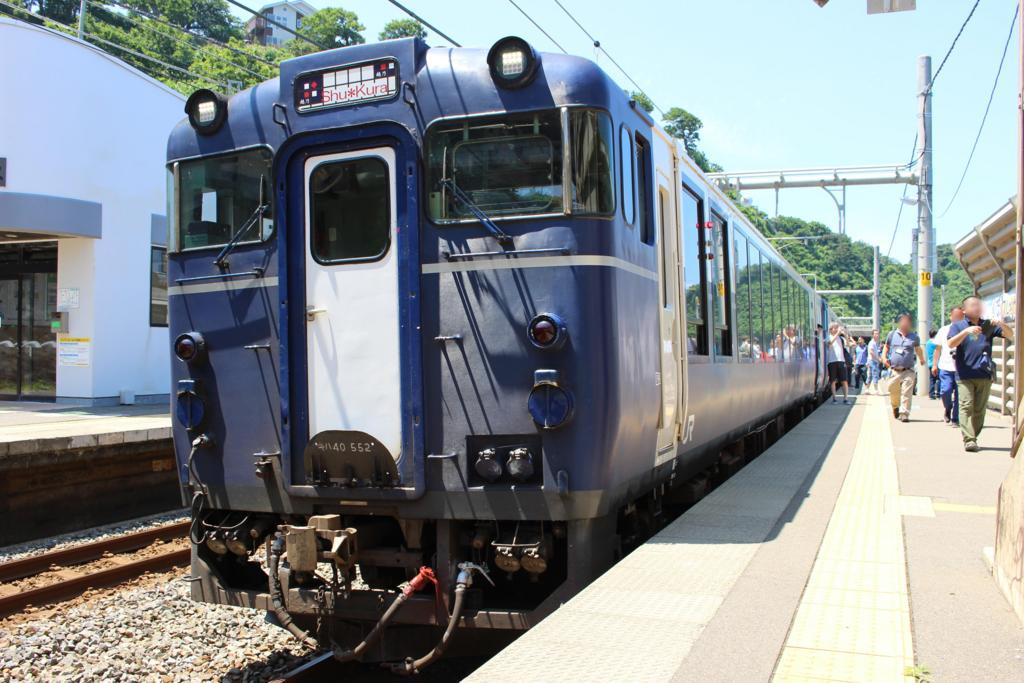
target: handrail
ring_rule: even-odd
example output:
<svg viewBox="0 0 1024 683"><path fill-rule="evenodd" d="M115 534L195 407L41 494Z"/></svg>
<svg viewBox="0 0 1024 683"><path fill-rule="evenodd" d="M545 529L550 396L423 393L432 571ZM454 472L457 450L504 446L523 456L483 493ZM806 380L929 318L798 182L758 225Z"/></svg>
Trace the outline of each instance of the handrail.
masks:
<svg viewBox="0 0 1024 683"><path fill-rule="evenodd" d="M464 259L472 259L478 257L509 256L549 253L555 254L568 255L572 252L570 249L563 247L555 248L541 248L500 251L478 252L462 252L454 253L446 251L442 251L442 256L449 261Z"/></svg>
<svg viewBox="0 0 1024 683"><path fill-rule="evenodd" d="M251 270L234 273L223 273L208 275L178 278L174 281L177 284L222 279L231 279L245 277L262 277L264 274L264 269L261 267L255 267Z"/></svg>

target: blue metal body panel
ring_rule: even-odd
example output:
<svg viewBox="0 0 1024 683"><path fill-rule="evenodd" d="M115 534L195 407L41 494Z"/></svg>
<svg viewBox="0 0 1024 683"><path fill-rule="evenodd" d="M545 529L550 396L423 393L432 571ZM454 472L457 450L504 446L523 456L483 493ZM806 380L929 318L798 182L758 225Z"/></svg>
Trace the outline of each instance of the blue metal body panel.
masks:
<svg viewBox="0 0 1024 683"><path fill-rule="evenodd" d="M657 247L642 242L637 228L624 224L620 210L607 219L564 216L502 221L517 250L556 249L568 255L605 258L600 265L557 265L514 268L505 260L472 259L473 269L454 269L444 253L492 252L500 248L478 223L438 225L427 219L422 203L422 142L427 126L442 118L579 105L606 110L614 122L655 140L650 122L602 70L586 59L545 53L537 81L519 90L503 90L493 84L483 50L427 48L421 41L409 39L322 52L282 63L280 77L230 98L225 126L210 136L196 135L185 120L170 134L168 162L264 144L274 151L275 236L267 243L239 245L230 256L232 272L265 269L242 288L222 287L211 249L170 254L170 337L192 329L204 333L210 350L207 364L191 368L175 360L172 379L197 378L210 404L206 431L214 439L216 455L196 460L215 507L285 513L312 511L317 504L354 500L402 503L400 514L411 517L558 519L601 516L651 487L673 469L699 469L717 455L717 448L814 393L814 361L757 365L729 358L690 363L687 413L698 417L691 442L678 447L679 462L653 467L661 396L657 380L660 360ZM392 146L397 154L403 450L399 487L345 489L309 486L302 482L302 450L308 438L306 394L303 161L308 155L382 145ZM294 80L304 72L386 57L398 60L401 85L394 99L300 114L292 106ZM466 436L539 434L543 444L543 485L468 485ZM554 369L577 400L573 422L559 430L540 432L525 406L537 369ZM569 342L556 352L537 349L527 341L526 324L535 314L557 313L569 326ZM255 476L253 461L261 454L279 452L283 481L270 483ZM179 463L185 465L190 434L174 425ZM558 492L559 471L567 475L568 491ZM714 208L727 217L738 214L722 202ZM206 288L183 278L212 277ZM434 340L458 335L460 342Z"/></svg>

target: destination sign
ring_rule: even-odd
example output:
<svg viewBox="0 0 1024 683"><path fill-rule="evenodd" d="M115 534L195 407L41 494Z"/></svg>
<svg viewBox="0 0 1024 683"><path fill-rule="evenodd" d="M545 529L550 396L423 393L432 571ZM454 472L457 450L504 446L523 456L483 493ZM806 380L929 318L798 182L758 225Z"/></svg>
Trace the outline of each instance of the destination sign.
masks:
<svg viewBox="0 0 1024 683"><path fill-rule="evenodd" d="M295 108L298 113L308 113L330 108L352 105L395 97L398 91L399 77L397 60L386 58L374 61L335 67L299 75L294 83Z"/></svg>

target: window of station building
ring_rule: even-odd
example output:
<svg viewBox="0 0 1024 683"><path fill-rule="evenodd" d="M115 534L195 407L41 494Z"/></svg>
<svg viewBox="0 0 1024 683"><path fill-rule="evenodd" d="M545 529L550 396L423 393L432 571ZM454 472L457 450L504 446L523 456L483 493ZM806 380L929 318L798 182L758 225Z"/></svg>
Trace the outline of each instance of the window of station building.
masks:
<svg viewBox="0 0 1024 683"><path fill-rule="evenodd" d="M175 213L177 221L178 247L183 250L223 246L254 218L262 196L267 207L263 214L263 226L250 226L240 242L244 244L268 239L273 232L273 212L271 199L271 153L265 147L178 163L178 209Z"/></svg>
<svg viewBox="0 0 1024 683"><path fill-rule="evenodd" d="M638 189L637 200L637 222L640 232L640 238L643 243L650 245L655 244L651 206L652 202L651 169L652 161L649 143L637 133L635 140L636 170L636 181Z"/></svg>
<svg viewBox="0 0 1024 683"><path fill-rule="evenodd" d="M370 156L322 163L314 169L309 179L310 245L314 258L321 263L353 261L372 261L380 258L387 252L390 242L390 188L387 163L379 157Z"/></svg>
<svg viewBox="0 0 1024 683"><path fill-rule="evenodd" d="M749 360L753 358L754 335L751 320L753 304L752 300L751 283L752 271L748 257L748 246L746 238L738 232L734 232L735 238L735 264L736 272L735 303L737 334L739 342L739 355L741 359Z"/></svg>
<svg viewBox="0 0 1024 683"><path fill-rule="evenodd" d="M681 227L684 268L684 278L683 287L686 311L686 330L689 348L693 354L708 355L708 348L706 330L707 288L705 262L705 232L703 221L703 208L701 200L684 187L681 193L682 222Z"/></svg>
<svg viewBox="0 0 1024 683"><path fill-rule="evenodd" d="M634 158L632 138L628 129L623 125L620 130L620 153L619 157L622 210L623 217L627 224L632 225L634 221L634 203L635 189L633 168Z"/></svg>
<svg viewBox="0 0 1024 683"><path fill-rule="evenodd" d="M475 220L473 211L459 195L493 218L563 214L566 206L576 215L611 215L616 207L613 179L613 128L608 114L594 110L573 110L567 113L569 150L564 149L561 110L441 121L430 127L425 138L430 219L440 223ZM568 183L563 184L563 174L569 173ZM570 169L563 168L568 158Z"/></svg>
<svg viewBox="0 0 1024 683"><path fill-rule="evenodd" d="M160 246L151 246L150 255L151 259L150 320L150 326L159 327L168 326L168 305L167 248Z"/></svg>
<svg viewBox="0 0 1024 683"><path fill-rule="evenodd" d="M730 252L728 246L728 232L727 225L723 218L713 213L711 236L713 248L711 263L713 279L711 314L714 333L714 348L716 356L732 356L732 347L730 320L730 303L732 284L730 280Z"/></svg>

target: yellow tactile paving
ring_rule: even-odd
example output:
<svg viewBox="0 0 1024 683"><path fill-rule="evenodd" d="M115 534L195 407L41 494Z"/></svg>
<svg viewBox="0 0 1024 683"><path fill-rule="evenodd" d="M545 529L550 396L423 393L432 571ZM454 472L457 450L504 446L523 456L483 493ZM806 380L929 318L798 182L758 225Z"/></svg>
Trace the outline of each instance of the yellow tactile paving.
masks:
<svg viewBox="0 0 1024 683"><path fill-rule="evenodd" d="M977 514L995 515L997 511L996 506L987 506L964 504L933 502L932 506L934 510L946 512L959 512Z"/></svg>
<svg viewBox="0 0 1024 683"><path fill-rule="evenodd" d="M929 514L932 501L900 496L897 470L885 399L867 396L866 413L847 474L806 587L776 667L773 681L791 683L802 681L844 681L859 682L914 681L904 673L914 662L902 527L903 514ZM936 502L934 510L944 509Z"/></svg>

